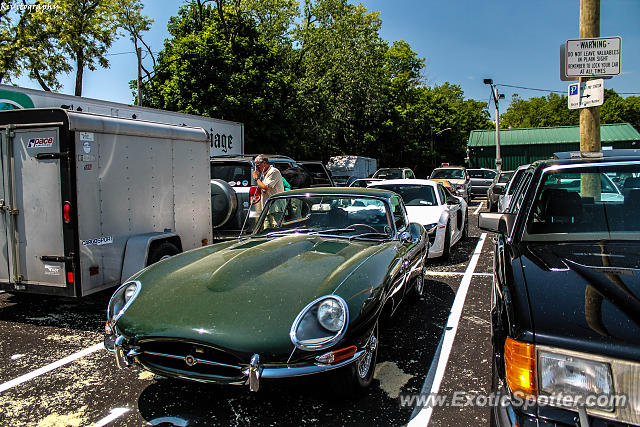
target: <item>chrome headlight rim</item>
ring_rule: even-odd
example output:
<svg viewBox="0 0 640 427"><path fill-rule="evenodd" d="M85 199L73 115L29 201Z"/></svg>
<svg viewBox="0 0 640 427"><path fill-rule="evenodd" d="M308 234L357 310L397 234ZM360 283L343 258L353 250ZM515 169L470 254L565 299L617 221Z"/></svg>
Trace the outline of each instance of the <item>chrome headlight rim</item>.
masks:
<svg viewBox="0 0 640 427"><path fill-rule="evenodd" d="M344 335L348 326L349 320L349 312L347 304L345 300L339 296L331 294L320 297L306 305L299 313L292 324L289 334L291 341L296 348L307 351L312 351L323 350L332 346L341 339ZM339 331L335 332L326 330L334 334L333 336L324 340L313 343L305 343L298 339L296 332L301 322L309 312L312 309L317 305L328 299L332 299L338 302L342 309L344 314L344 322ZM317 316L313 316L316 320L319 323Z"/></svg>
<svg viewBox="0 0 640 427"><path fill-rule="evenodd" d="M126 311L140 293L142 286L141 282L137 280L130 280L119 286L110 299L107 309L107 320L111 328L114 327L119 319ZM123 298L127 288L132 285L135 285L135 289L129 299L125 301L121 309L116 313L114 313L114 307L119 298Z"/></svg>

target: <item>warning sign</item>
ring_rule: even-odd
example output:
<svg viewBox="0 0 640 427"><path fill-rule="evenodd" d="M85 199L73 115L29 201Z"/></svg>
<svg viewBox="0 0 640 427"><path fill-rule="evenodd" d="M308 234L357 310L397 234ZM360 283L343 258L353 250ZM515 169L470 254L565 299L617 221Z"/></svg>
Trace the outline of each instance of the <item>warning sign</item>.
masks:
<svg viewBox="0 0 640 427"><path fill-rule="evenodd" d="M565 75L568 77L614 76L620 74L621 68L621 37L605 37L603 38L595 38L573 39L567 40L566 47Z"/></svg>

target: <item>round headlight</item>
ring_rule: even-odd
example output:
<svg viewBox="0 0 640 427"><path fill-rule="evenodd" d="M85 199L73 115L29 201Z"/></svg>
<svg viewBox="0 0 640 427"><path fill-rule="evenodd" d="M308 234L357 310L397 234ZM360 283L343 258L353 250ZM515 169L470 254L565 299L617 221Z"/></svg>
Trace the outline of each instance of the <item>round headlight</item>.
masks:
<svg viewBox="0 0 640 427"><path fill-rule="evenodd" d="M337 332L343 328L345 321L344 311L340 303L334 299L326 299L318 306L317 317L320 325L331 332Z"/></svg>
<svg viewBox="0 0 640 427"><path fill-rule="evenodd" d="M136 283L132 283L125 288L124 293L124 300L125 304L132 298L135 293L137 288L137 284Z"/></svg>
<svg viewBox="0 0 640 427"><path fill-rule="evenodd" d="M308 351L314 351L327 348L339 341L344 336L349 320L349 315L347 303L339 296L335 295L326 295L313 301L300 311L293 323L289 334L292 342L297 348Z"/></svg>

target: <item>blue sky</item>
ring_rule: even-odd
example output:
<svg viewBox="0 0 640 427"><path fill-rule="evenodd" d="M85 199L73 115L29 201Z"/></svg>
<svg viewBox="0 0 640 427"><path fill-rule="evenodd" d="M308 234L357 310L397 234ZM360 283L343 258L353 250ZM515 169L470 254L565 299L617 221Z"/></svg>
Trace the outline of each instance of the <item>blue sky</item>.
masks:
<svg viewBox="0 0 640 427"><path fill-rule="evenodd" d="M362 0L363 4L371 11L380 11L383 24L381 34L386 41L403 40L409 42L418 55L426 59L425 75L428 85L439 85L446 82L461 85L466 97L489 102L489 88L483 84L483 78L491 78L498 84L567 92L568 82L561 81L559 75L559 47L565 40L579 37L579 0L399 0ZM619 93L640 93L640 0L601 0L601 37L622 36L622 74L605 81L605 87L614 89ZM127 82L136 78L136 58L134 53L118 54L133 51L131 42L123 37L112 46L110 60L111 66L109 70L86 71L82 96L125 103L134 102ZM145 13L155 20L151 30L145 38L155 52L162 49L164 39L168 37L166 26L169 17L176 14L183 1L165 0L145 0ZM500 86L499 91L505 94L505 102L501 103L501 112L505 110L514 92L525 98L549 94L544 92ZM73 75L61 77L64 86L61 92L72 95L74 86ZM13 82L21 86L40 89L36 82L23 78Z"/></svg>

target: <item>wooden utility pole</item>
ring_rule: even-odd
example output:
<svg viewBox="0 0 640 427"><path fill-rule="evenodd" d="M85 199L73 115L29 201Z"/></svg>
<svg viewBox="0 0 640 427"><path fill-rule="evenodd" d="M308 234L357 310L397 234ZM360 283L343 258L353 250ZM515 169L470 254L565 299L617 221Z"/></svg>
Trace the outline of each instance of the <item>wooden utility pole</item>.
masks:
<svg viewBox="0 0 640 427"><path fill-rule="evenodd" d="M580 152L597 152L601 151L600 120L600 106L584 108L580 109ZM593 38L600 37L600 0L580 0L580 38ZM580 82L591 80L595 78L580 78Z"/></svg>

